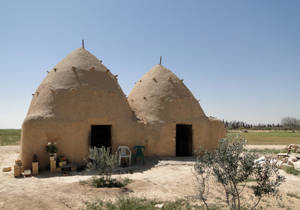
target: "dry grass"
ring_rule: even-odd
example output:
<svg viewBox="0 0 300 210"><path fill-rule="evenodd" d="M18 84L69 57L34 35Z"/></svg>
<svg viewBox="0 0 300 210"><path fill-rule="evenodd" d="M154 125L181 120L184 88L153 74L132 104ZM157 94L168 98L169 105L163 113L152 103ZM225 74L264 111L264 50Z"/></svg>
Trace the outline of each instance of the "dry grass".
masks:
<svg viewBox="0 0 300 210"><path fill-rule="evenodd" d="M298 194L292 193L287 193L287 196L292 197L298 199L300 199L300 196L296 195Z"/></svg>
<svg viewBox="0 0 300 210"><path fill-rule="evenodd" d="M290 174L295 175L295 176L300 175L300 171L295 169L294 167L284 167L283 169L286 173Z"/></svg>
<svg viewBox="0 0 300 210"><path fill-rule="evenodd" d="M270 149L267 148L263 149L247 149L248 152L259 153L257 154L264 155L276 154L281 153L287 153L287 150L283 149Z"/></svg>

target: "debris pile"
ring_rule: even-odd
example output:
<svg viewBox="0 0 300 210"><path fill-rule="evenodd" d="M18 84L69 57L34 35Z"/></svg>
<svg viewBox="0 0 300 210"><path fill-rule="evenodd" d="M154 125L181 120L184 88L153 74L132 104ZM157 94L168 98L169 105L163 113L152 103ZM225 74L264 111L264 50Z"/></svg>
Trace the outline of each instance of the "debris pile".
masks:
<svg viewBox="0 0 300 210"><path fill-rule="evenodd" d="M300 146L295 144L291 144L287 146L286 145L285 150L286 152L279 153L275 156L273 156L273 160L277 162L277 166L282 169L288 167L292 167L295 169L300 171ZM256 163L263 164L265 161L265 156L263 156L255 160Z"/></svg>
<svg viewBox="0 0 300 210"><path fill-rule="evenodd" d="M285 150L289 151L288 152L288 153L292 153L290 152L295 153L300 153L300 146L295 144L291 144L287 146L286 146Z"/></svg>
<svg viewBox="0 0 300 210"><path fill-rule="evenodd" d="M293 167L297 170L300 170L300 146L295 144L291 144L287 146L286 145L285 151L286 149L287 153L281 153L277 154L278 165L280 168L287 167Z"/></svg>

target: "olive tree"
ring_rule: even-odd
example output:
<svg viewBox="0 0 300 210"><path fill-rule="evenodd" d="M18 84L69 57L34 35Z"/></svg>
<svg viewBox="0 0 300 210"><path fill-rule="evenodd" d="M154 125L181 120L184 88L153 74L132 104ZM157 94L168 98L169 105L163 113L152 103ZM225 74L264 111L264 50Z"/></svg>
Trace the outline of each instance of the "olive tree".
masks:
<svg viewBox="0 0 300 210"><path fill-rule="evenodd" d="M253 204L252 208L255 208L259 203L262 197L266 195L276 195L278 192L278 186L284 181L284 177L280 176L275 161L267 157L264 162L260 162L256 161L257 155L253 153L249 153L244 150L245 142L244 140L238 140L238 141L231 139L221 139L218 146L215 151L202 151L198 157L194 167L197 176L199 197L208 209L207 200L210 176L213 176L224 190L226 202L230 209L241 209L242 206L241 195L249 178L255 178L256 182L254 186L252 186L253 193L257 199Z"/></svg>

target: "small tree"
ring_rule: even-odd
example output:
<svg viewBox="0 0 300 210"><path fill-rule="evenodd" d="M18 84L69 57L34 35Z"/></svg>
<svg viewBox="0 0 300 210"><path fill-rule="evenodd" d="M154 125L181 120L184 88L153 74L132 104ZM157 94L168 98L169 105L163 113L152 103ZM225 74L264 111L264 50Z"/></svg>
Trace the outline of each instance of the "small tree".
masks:
<svg viewBox="0 0 300 210"><path fill-rule="evenodd" d="M198 198L203 202L207 209L209 209L207 202L208 197L209 193L209 183L211 179L212 172L210 167L207 167L207 162L210 161L208 155L203 155L202 151L200 156L198 156L196 164L194 166L196 172L195 177L196 175L196 180L198 183Z"/></svg>
<svg viewBox="0 0 300 210"><path fill-rule="evenodd" d="M99 148L95 147L89 149L89 158L90 160L87 167L98 170L101 174L105 176L105 180L110 182L113 169L116 168L117 164L117 154L111 154L109 146L107 149L104 147Z"/></svg>
<svg viewBox="0 0 300 210"><path fill-rule="evenodd" d="M259 203L262 197L266 195L276 195L278 191L278 186L284 181L284 177L280 176L278 169L276 166L276 161L272 161L269 157L262 163L255 161L257 158L257 154L246 152L244 150L245 141L237 140L239 141L233 141L233 139L224 139L219 142L218 148L214 151L202 151L201 155L198 156L197 161L195 165L195 169L199 186L199 197L208 209L207 201L208 187L209 182L208 181L209 175L213 175L222 186L224 190L227 204L230 209L241 209L241 195L246 185L247 178L256 177L256 184L253 188L253 192L257 199L252 208L255 208Z"/></svg>

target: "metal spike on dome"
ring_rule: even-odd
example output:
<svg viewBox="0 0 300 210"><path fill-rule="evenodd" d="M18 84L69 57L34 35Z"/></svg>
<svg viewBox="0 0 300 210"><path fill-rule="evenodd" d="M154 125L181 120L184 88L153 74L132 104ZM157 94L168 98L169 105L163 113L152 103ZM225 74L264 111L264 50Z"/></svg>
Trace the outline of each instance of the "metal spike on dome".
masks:
<svg viewBox="0 0 300 210"><path fill-rule="evenodd" d="M160 56L160 66L162 63L162 56Z"/></svg>
<svg viewBox="0 0 300 210"><path fill-rule="evenodd" d="M82 48L85 49L84 43L84 39L82 39Z"/></svg>

